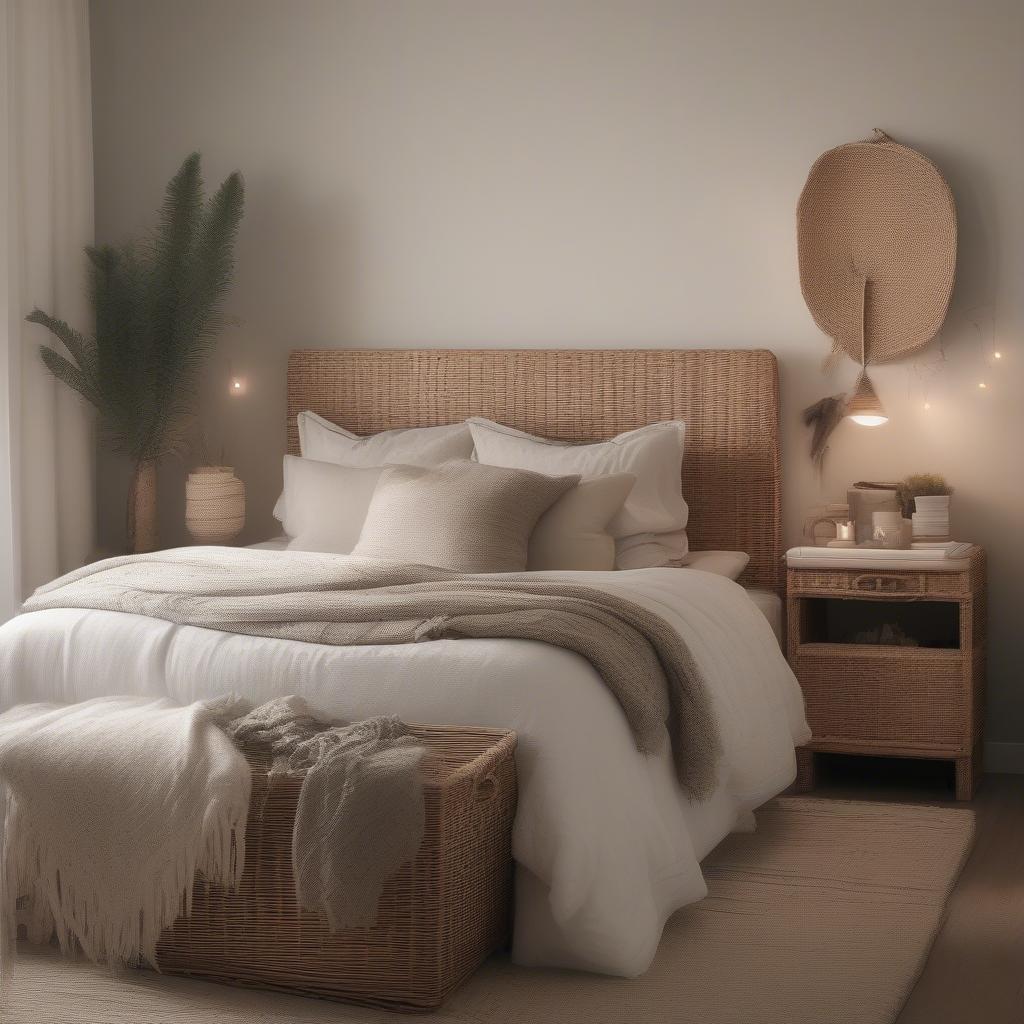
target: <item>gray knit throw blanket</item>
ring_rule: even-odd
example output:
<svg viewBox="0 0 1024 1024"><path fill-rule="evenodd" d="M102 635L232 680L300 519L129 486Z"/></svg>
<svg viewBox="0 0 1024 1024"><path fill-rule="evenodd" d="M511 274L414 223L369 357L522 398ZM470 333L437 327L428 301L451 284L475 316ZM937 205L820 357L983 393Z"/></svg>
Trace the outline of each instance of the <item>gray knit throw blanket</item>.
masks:
<svg viewBox="0 0 1024 1024"><path fill-rule="evenodd" d="M720 739L704 680L682 638L666 621L641 606L595 587L538 578L529 573L493 577L463 574L431 567L308 552L218 548L189 548L106 560L81 568L39 589L24 609L81 608L125 612L223 631L334 645L406 644L445 638L514 638L540 641L570 650L588 659L620 704L641 752L656 752L663 744L667 725L679 782L691 799L704 800L714 791Z"/></svg>
<svg viewBox="0 0 1024 1024"><path fill-rule="evenodd" d="M267 780L268 792L279 778L302 778L294 824L292 852L297 904L302 908L325 917L332 931L374 925L384 883L419 852L424 830L424 801L418 766L426 750L395 716L382 716L346 725L328 725L310 715L301 697L291 696L268 702L227 724L225 730L239 747L268 747L274 757Z"/></svg>

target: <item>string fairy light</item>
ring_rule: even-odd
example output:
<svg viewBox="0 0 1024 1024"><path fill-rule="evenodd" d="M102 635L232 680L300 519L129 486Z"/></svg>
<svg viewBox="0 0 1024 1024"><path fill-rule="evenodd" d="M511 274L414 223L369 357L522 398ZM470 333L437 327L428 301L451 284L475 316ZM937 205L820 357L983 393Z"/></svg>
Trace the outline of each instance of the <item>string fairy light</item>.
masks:
<svg viewBox="0 0 1024 1024"><path fill-rule="evenodd" d="M933 407L931 399L933 382L938 378L946 361L943 335L941 331L936 337L937 344L928 351L917 356L908 369L908 398L914 402L922 412L930 412Z"/></svg>
<svg viewBox="0 0 1024 1024"><path fill-rule="evenodd" d="M1002 349L997 345L993 311L991 305L980 305L961 314L947 323L946 327L936 335L937 345L928 352L915 359L908 372L908 396L917 402L922 413L933 412L934 406L931 397L932 386L937 380L947 361L946 344L946 334L953 329L957 319L961 326L970 328L973 332L981 363L974 390L980 393L998 392L1002 377L1001 372L1003 365L1008 362Z"/></svg>
<svg viewBox="0 0 1024 1024"><path fill-rule="evenodd" d="M991 370L1002 364L1003 354L996 344L994 317L992 307L988 305L982 305L966 312L965 318L975 330L983 363ZM989 378L987 373L978 382L977 387L979 391L991 391Z"/></svg>

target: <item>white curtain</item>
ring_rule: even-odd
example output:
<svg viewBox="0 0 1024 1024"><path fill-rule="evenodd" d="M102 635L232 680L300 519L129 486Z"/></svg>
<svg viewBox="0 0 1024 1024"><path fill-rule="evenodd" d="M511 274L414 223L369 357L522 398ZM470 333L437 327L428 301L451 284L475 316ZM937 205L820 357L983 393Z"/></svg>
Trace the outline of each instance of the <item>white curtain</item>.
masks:
<svg viewBox="0 0 1024 1024"><path fill-rule="evenodd" d="M93 416L81 400L49 375L38 356L39 344L53 340L43 328L25 323L24 316L37 306L85 330L91 326L82 248L93 240L93 175L88 15L88 0L1 0L0 53L2 84L2 143L0 223L7 241L0 265L0 608L2 622L37 585L84 562L92 550L95 528Z"/></svg>

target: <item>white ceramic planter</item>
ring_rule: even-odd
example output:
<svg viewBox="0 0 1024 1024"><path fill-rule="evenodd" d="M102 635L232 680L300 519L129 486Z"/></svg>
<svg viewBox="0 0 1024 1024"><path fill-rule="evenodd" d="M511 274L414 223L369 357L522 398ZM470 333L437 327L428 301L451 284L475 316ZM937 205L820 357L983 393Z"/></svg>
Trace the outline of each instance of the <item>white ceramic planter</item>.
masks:
<svg viewBox="0 0 1024 1024"><path fill-rule="evenodd" d="M928 496L922 495L914 498L915 506L915 510L919 512L929 512L933 513L948 512L950 501L950 495L932 495Z"/></svg>
<svg viewBox="0 0 1024 1024"><path fill-rule="evenodd" d="M927 495L914 498L915 510L912 517L914 540L925 541L945 540L950 536L950 524L949 515L950 495Z"/></svg>

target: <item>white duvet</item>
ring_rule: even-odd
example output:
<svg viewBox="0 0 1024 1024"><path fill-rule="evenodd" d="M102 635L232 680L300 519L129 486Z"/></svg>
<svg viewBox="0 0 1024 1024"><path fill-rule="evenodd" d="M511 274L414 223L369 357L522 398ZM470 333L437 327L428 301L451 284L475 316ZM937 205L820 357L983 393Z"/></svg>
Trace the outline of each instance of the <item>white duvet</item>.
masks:
<svg viewBox="0 0 1024 1024"><path fill-rule="evenodd" d="M530 640L444 640L406 646L334 647L230 634L120 613L79 610L42 611L23 615L0 627L0 710L28 701L76 702L105 694L168 696L181 704L233 692L257 701L297 692L322 714L351 720L390 711L409 722L479 725L514 729L518 734L519 802L512 845L518 868L513 956L519 963L570 967L632 977L648 969L669 913L707 894L699 862L731 829L752 827L752 810L790 784L795 776L794 746L809 738L799 689L764 615L741 587L720 575L677 568L600 573L550 572L538 576L574 580L608 589L659 613L680 631L708 682L724 745L718 789L708 802L693 806L680 792L667 749L653 758L638 754L621 709L587 661L577 655Z"/></svg>

